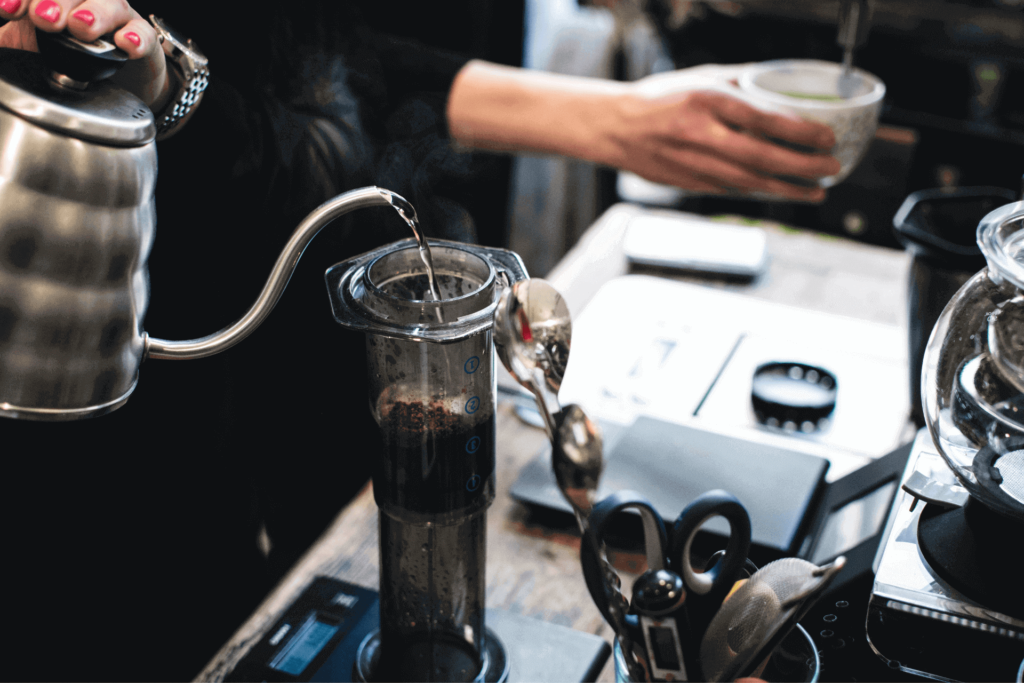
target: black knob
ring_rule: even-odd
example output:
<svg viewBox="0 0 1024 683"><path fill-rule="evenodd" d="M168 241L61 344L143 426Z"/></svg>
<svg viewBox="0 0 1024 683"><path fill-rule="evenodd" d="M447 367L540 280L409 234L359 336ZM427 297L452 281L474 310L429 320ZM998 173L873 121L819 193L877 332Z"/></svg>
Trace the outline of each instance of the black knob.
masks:
<svg viewBox="0 0 1024 683"><path fill-rule="evenodd" d="M38 48L46 64L54 74L69 78L78 83L85 84L111 77L128 59L128 54L118 47L104 36L89 44L71 36L68 32L50 33L36 29L36 36Z"/></svg>
<svg viewBox="0 0 1024 683"><path fill-rule="evenodd" d="M638 614L653 617L664 616L676 611L684 603L686 596L685 585L681 577L673 571L663 569L655 571L646 571L634 582L632 606Z"/></svg>

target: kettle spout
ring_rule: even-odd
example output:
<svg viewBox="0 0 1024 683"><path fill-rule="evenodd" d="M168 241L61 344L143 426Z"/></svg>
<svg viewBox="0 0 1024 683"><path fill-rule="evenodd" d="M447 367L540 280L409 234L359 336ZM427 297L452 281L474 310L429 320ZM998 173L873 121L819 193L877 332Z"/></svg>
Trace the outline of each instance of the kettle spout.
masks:
<svg viewBox="0 0 1024 683"><path fill-rule="evenodd" d="M335 219L353 210L374 206L391 205L407 222L416 220L416 212L412 205L400 195L382 188L371 186L350 191L329 200L310 213L296 229L275 263L271 273L258 298L242 318L233 324L213 334L198 339L175 341L145 337L144 357L160 359L195 359L217 354L235 345L254 331L267 317L282 295L306 247L320 230Z"/></svg>

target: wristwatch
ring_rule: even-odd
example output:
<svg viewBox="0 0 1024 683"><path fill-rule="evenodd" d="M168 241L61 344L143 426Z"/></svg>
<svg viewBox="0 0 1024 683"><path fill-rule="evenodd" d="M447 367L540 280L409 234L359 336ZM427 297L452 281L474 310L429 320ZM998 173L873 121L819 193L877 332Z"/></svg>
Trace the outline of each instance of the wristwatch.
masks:
<svg viewBox="0 0 1024 683"><path fill-rule="evenodd" d="M157 140L165 139L175 132L192 109L197 106L208 83L209 75L208 60L191 40L182 36L161 19L151 14L148 18L154 27L170 67L176 71L180 86L171 101L157 117Z"/></svg>

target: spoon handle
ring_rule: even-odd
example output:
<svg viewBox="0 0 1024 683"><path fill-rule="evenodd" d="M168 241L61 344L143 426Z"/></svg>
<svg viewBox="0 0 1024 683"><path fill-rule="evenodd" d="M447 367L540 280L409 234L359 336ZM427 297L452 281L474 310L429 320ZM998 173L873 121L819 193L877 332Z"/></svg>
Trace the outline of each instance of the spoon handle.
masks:
<svg viewBox="0 0 1024 683"><path fill-rule="evenodd" d="M547 386L539 372L535 372L529 380L528 388L534 396L540 413L544 421L549 438L554 446L556 439L556 415L561 412L561 407L556 394Z"/></svg>

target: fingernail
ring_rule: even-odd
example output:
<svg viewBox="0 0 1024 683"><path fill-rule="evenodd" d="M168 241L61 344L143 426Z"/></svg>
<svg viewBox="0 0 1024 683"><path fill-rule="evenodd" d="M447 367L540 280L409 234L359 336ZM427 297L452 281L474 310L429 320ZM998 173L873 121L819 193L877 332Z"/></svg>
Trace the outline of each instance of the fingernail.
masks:
<svg viewBox="0 0 1024 683"><path fill-rule="evenodd" d="M77 19L90 26L94 23L95 17L91 11L83 9L76 12L71 15Z"/></svg>
<svg viewBox="0 0 1024 683"><path fill-rule="evenodd" d="M128 32L124 34L125 39L132 43L138 48L141 44L141 39L139 35L134 32Z"/></svg>
<svg viewBox="0 0 1024 683"><path fill-rule="evenodd" d="M0 0L0 10L1 10L9 14L13 14L17 12L20 8L21 4L21 0Z"/></svg>
<svg viewBox="0 0 1024 683"><path fill-rule="evenodd" d="M55 23L60 18L61 10L60 6L52 0L44 0L39 3L35 9L35 14L48 22Z"/></svg>

